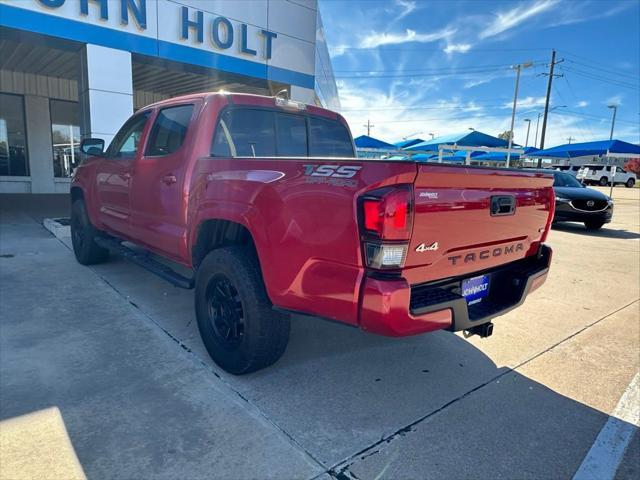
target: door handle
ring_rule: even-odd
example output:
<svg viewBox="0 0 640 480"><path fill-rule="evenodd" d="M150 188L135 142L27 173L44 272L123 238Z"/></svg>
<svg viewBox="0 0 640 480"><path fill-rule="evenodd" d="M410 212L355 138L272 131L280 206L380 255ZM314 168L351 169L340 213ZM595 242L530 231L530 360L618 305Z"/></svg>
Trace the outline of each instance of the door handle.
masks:
<svg viewBox="0 0 640 480"><path fill-rule="evenodd" d="M177 182L177 178L176 176L172 174L167 174L169 175L165 175L162 179L162 182L167 185L169 185L173 184Z"/></svg>

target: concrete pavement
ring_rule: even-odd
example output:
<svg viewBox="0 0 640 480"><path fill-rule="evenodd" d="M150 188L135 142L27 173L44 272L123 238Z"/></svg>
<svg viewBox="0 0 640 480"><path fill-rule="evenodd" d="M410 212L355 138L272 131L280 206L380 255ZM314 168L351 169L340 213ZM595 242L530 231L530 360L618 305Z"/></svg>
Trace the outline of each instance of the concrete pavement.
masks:
<svg viewBox="0 0 640 480"><path fill-rule="evenodd" d="M91 429L110 430L110 414L93 421L61 410L81 463L88 476L166 477L181 471L185 477L213 476L241 478L275 476L310 478L325 471L337 476L406 478L427 477L470 478L568 478L575 472L639 366L640 189L616 188L614 222L597 234L588 233L580 226L564 226L552 231L549 240L555 252L550 280L519 309L498 319L491 339L467 338L443 332L405 339L387 339L312 318L294 317L289 349L274 367L243 377L231 377L212 364L199 338L192 311L192 292L180 290L118 258L90 269L76 265L71 252L32 221L12 225L3 218L0 233L0 251L16 257L0 259L3 297L8 290L10 299L2 301L0 380L3 419L60 402L69 388L73 398L107 395L107 410L132 426L139 447L127 455L128 442L110 441L90 434ZM625 455L617 477L632 478L640 472L637 438ZM199 456L191 453L188 445L217 437L222 427L224 440ZM165 446L177 431L183 446L170 455ZM107 385L123 388L126 382L130 396L113 396ZM151 396L158 402L159 416L142 407ZM95 374L106 368L100 358L107 355L112 375ZM51 377L44 389L34 389L32 381ZM106 442L109 461L96 457ZM258 440L244 439L255 427ZM180 414L181 423L170 422L172 416ZM147 414L139 419L134 413L141 409Z"/></svg>

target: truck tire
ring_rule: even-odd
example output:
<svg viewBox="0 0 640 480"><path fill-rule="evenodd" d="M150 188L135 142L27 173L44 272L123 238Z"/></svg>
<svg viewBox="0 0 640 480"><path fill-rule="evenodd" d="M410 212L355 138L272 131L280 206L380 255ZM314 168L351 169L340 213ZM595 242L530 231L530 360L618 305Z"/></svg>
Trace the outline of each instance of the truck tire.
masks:
<svg viewBox="0 0 640 480"><path fill-rule="evenodd" d="M95 238L100 232L91 223L87 213L85 204L82 199L78 199L73 202L71 210L71 219L70 224L71 236L74 254L78 262L83 265L89 265L101 263L107 260L110 252L96 244Z"/></svg>
<svg viewBox="0 0 640 480"><path fill-rule="evenodd" d="M595 231L600 229L605 223L604 221L600 220L590 220L584 222L587 230Z"/></svg>
<svg viewBox="0 0 640 480"><path fill-rule="evenodd" d="M633 188L635 184L635 180L633 178L629 178L625 184L625 186L628 188Z"/></svg>
<svg viewBox="0 0 640 480"><path fill-rule="evenodd" d="M599 185L602 186L607 186L608 184L608 178L606 177L601 177L599 181Z"/></svg>
<svg viewBox="0 0 640 480"><path fill-rule="evenodd" d="M195 285L195 307L198 326L204 344L211 358L224 370L235 375L246 374L266 367L276 362L284 353L289 339L290 323L288 315L275 311L267 296L257 260L251 250L239 247L227 247L214 250L205 257L197 271Z"/></svg>

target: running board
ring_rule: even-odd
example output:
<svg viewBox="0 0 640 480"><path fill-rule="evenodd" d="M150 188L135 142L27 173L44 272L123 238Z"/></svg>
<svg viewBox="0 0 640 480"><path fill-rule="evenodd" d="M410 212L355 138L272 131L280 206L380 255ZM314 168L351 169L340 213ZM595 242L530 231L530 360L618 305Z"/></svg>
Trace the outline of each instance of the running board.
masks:
<svg viewBox="0 0 640 480"><path fill-rule="evenodd" d="M122 256L132 262L169 282L177 287L185 289L190 289L194 288L194 279L183 276L176 272L168 266L154 259L147 254L137 252L132 249L125 246L118 240L114 238L102 237L96 237L95 241L98 245Z"/></svg>

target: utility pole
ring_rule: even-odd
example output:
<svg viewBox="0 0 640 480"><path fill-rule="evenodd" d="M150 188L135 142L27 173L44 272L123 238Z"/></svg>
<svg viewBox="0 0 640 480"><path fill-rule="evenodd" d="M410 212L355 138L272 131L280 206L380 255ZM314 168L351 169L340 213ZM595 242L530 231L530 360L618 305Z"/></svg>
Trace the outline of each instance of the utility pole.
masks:
<svg viewBox="0 0 640 480"><path fill-rule="evenodd" d="M525 119L524 121L528 123L526 138L525 144L525 148L528 147L529 133L530 133L531 121L530 119Z"/></svg>
<svg viewBox="0 0 640 480"><path fill-rule="evenodd" d="M567 138L568 142L568 144L571 144L572 140L575 140L575 138L570 136L570 137Z"/></svg>
<svg viewBox="0 0 640 480"><path fill-rule="evenodd" d="M556 51L552 49L552 54L549 73L547 74L549 78L548 82L545 102L545 106L543 118L543 123L542 127L540 145L540 149L544 149L545 135L546 135L547 119L549 111L549 106L551 93L552 81L554 77L554 66L559 63L560 63L564 60L555 61L556 55ZM538 168L542 168L542 158L538 158Z"/></svg>
<svg viewBox="0 0 640 480"><path fill-rule="evenodd" d="M370 132L371 128L374 128L375 126L371 124L369 118L366 125L362 125L367 128L367 136L370 136Z"/></svg>
<svg viewBox="0 0 640 480"><path fill-rule="evenodd" d="M611 127L610 140L612 140L613 136L614 129L616 116L618 106L616 105L608 105L608 109L609 108L613 109L613 114Z"/></svg>

